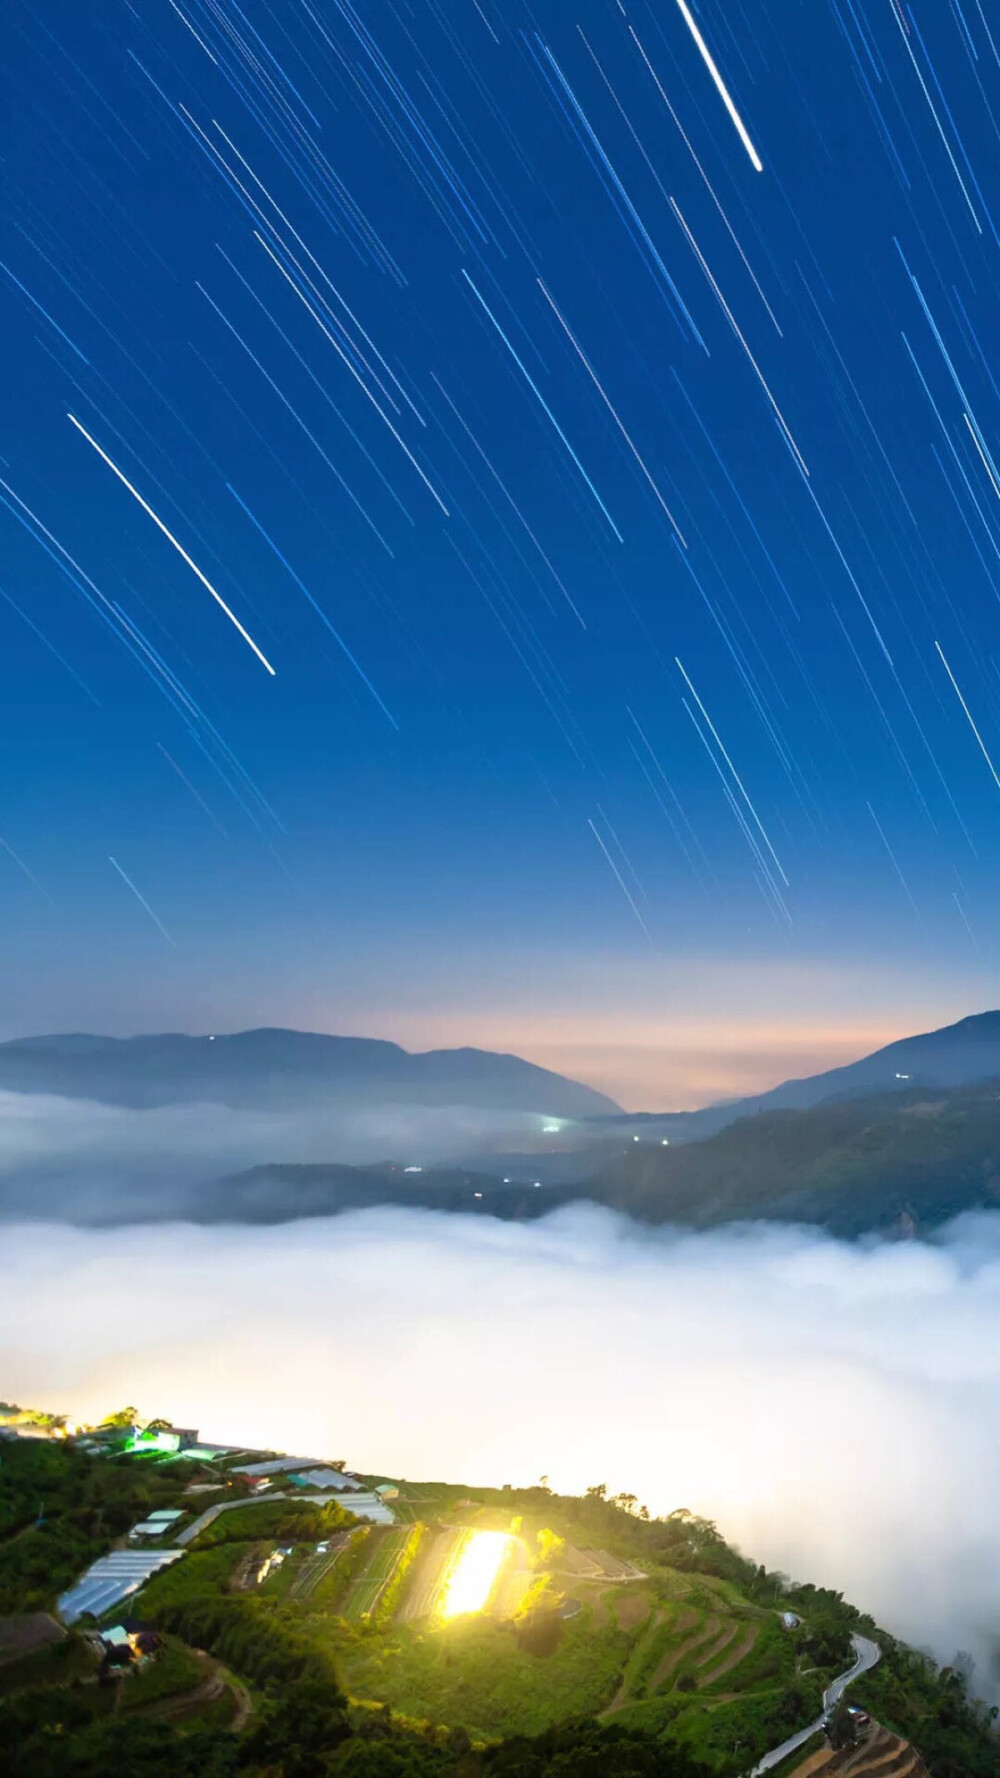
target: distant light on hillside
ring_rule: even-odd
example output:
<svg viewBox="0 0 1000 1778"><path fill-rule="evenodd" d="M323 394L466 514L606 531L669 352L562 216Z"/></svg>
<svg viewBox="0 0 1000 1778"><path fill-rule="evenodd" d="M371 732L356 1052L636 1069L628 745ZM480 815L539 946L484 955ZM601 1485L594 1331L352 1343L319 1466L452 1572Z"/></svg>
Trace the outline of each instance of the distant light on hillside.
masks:
<svg viewBox="0 0 1000 1778"><path fill-rule="evenodd" d="M463 1544L446 1587L440 1607L441 1616L448 1619L481 1611L487 1604L502 1563L513 1540L509 1534L493 1531L477 1531Z"/></svg>

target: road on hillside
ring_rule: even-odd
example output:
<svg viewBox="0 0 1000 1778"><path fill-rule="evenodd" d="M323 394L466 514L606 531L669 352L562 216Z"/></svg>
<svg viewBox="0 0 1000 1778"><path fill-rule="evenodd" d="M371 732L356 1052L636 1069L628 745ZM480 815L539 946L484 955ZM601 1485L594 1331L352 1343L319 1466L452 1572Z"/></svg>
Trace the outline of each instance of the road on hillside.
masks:
<svg viewBox="0 0 1000 1778"><path fill-rule="evenodd" d="M257 1504L268 1504L272 1502L293 1499L298 1502L304 1500L308 1501L323 1500L326 1496L310 1496L299 1494L291 1496L281 1492L268 1495L263 1501L245 1497L216 1504L208 1508L188 1527L175 1535L174 1542L176 1546L186 1546L223 1513Z"/></svg>
<svg viewBox="0 0 1000 1778"><path fill-rule="evenodd" d="M810 1740L816 1733L822 1730L829 1715L849 1685L857 1678L874 1667L881 1658L881 1650L877 1643L854 1633L851 1638L855 1654L855 1660L851 1668L831 1682L823 1695L823 1712L816 1721L765 1755L752 1770L751 1778L755 1778L775 1767Z"/></svg>

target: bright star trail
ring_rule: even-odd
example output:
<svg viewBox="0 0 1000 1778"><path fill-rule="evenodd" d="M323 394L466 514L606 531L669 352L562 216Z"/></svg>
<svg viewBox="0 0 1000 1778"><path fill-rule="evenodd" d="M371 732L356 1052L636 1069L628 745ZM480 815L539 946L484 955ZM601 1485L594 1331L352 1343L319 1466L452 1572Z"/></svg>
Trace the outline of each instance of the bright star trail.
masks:
<svg viewBox="0 0 1000 1778"><path fill-rule="evenodd" d="M708 71L720 95L754 168L759 172L763 172L763 165L752 143L711 54L685 0L677 0L678 6Z"/></svg>
<svg viewBox="0 0 1000 1778"><path fill-rule="evenodd" d="M177 540L169 529L107 454L72 414L66 416L112 471L118 479L167 538L187 565L206 588L270 674L274 676L274 669L225 602Z"/></svg>
<svg viewBox="0 0 1000 1778"><path fill-rule="evenodd" d="M0 295L6 397L0 431L0 761L0 899L8 941L11 1032L82 1021L57 989L98 954L123 1028L261 1020L474 1043L522 1014L567 1066L576 1017L624 1019L638 980L666 1018L677 968L739 997L779 967L800 1010L845 970L871 984L871 1020L887 1015L900 981L949 1014L989 1002L1000 964L1000 498L1000 43L986 6L634 0L479 0L469 8L249 0L111 0L102 8L11 0L0 97L8 123Z"/></svg>

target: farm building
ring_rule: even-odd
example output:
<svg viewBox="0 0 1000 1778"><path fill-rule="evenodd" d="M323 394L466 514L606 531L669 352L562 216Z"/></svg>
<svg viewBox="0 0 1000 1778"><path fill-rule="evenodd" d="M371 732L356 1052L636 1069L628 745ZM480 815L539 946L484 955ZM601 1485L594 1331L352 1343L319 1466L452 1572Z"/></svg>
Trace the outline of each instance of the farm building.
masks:
<svg viewBox="0 0 1000 1778"><path fill-rule="evenodd" d="M322 1467L324 1460L302 1456L282 1456L277 1458L255 1461L234 1467L232 1473L236 1475L243 1475L253 1479L279 1475L297 1470Z"/></svg>
<svg viewBox="0 0 1000 1778"><path fill-rule="evenodd" d="M316 1488L325 1491L343 1493L359 1490L361 1486L355 1478L339 1471L325 1467L292 1474L288 1479L297 1486Z"/></svg>
<svg viewBox="0 0 1000 1778"><path fill-rule="evenodd" d="M185 1516L181 1509L161 1509L150 1513L147 1519L133 1526L129 1533L129 1539L138 1541L147 1538L162 1537L171 1531L176 1522Z"/></svg>
<svg viewBox="0 0 1000 1778"><path fill-rule="evenodd" d="M395 1519L392 1510L380 1497L377 1492L362 1492L350 1495L345 1504L350 1512L359 1517L377 1524L388 1525L395 1524Z"/></svg>

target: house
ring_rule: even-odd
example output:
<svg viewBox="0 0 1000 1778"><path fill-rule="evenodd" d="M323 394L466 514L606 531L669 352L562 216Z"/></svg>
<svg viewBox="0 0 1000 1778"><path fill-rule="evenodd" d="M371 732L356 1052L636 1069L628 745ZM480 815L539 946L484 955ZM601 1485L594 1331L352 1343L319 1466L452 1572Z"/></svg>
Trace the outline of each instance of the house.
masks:
<svg viewBox="0 0 1000 1778"><path fill-rule="evenodd" d="M384 1483L376 1486L374 1491L377 1496L384 1501L398 1500L400 1491L398 1486L392 1483Z"/></svg>
<svg viewBox="0 0 1000 1778"><path fill-rule="evenodd" d="M781 1613L781 1620L782 1626L785 1630L790 1631L797 1629L801 1625L801 1620L793 1611L787 1610Z"/></svg>
<svg viewBox="0 0 1000 1778"><path fill-rule="evenodd" d="M158 1653L163 1646L161 1637L147 1622L127 1616L121 1620L121 1626L127 1632L133 1652L141 1658L149 1658Z"/></svg>
<svg viewBox="0 0 1000 1778"><path fill-rule="evenodd" d="M107 1646L98 1670L98 1684L105 1685L111 1684L111 1675L113 1670L126 1668L130 1666L133 1658L131 1649L127 1642L121 1645Z"/></svg>

